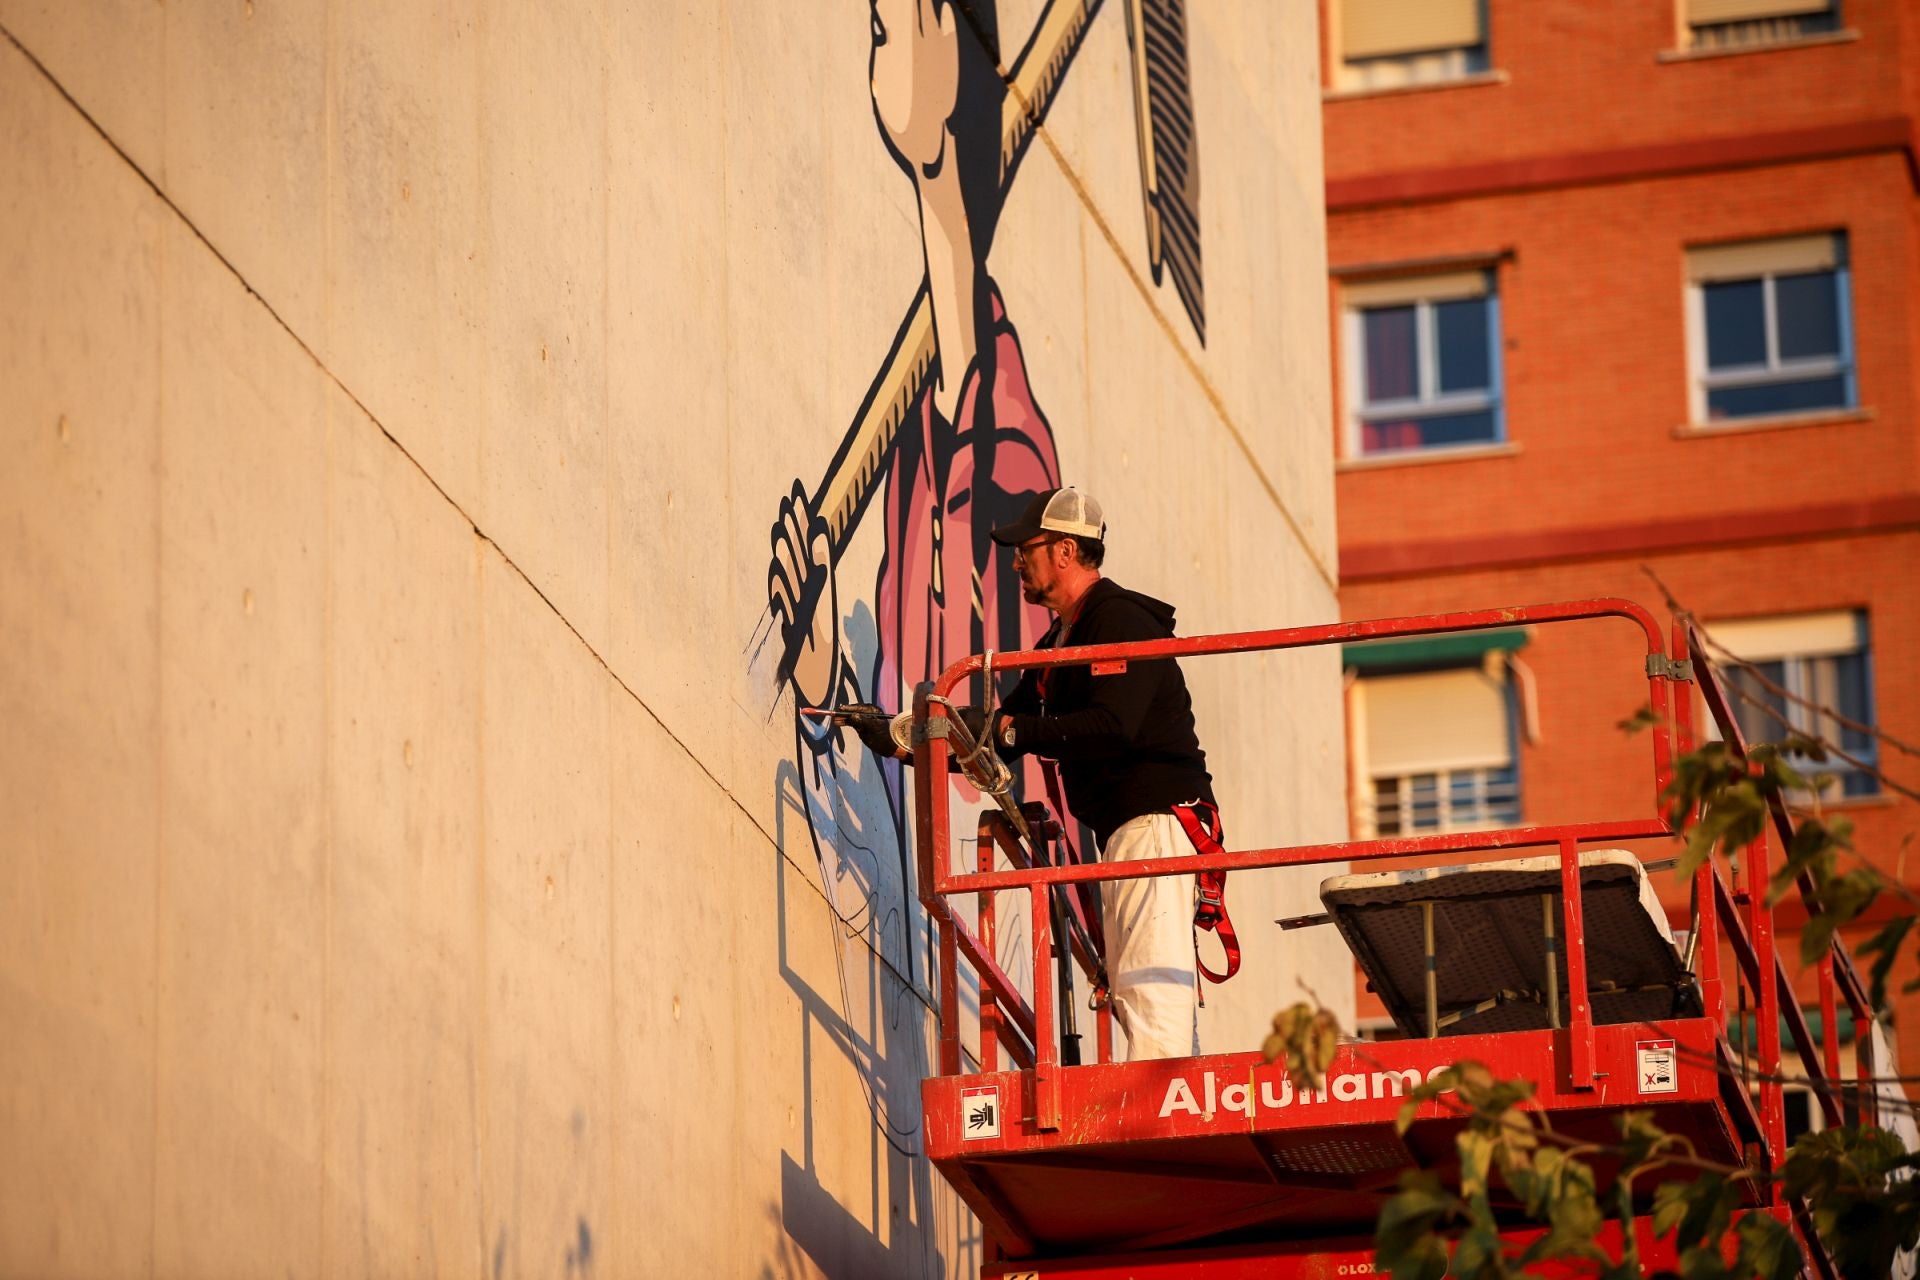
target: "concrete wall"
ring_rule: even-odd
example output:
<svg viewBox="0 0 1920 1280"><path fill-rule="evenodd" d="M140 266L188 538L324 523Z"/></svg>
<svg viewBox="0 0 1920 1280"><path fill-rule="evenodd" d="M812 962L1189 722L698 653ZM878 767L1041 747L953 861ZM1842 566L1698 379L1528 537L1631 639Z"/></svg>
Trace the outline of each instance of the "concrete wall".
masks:
<svg viewBox="0 0 1920 1280"><path fill-rule="evenodd" d="M926 271L913 187L876 137L867 6L230 0L217 4L0 2L0 842L0 1274L458 1274L972 1275L979 1230L917 1153L932 1005L892 779L856 750L808 741L769 654L769 537L782 497L827 469ZM1147 261L1121 6L1098 12L1001 210L990 261L1066 477L1101 496L1114 526L1111 576L1178 603L1187 634L1335 616L1316 35L1311 5L1197 6L1189 18L1208 305L1206 339ZM1233 846L1339 838L1344 830L1337 662L1329 652L1191 671ZM1234 878L1249 967L1203 1014L1211 1047L1248 1048L1299 977L1344 1004L1346 955L1274 935L1273 916L1308 909L1317 872ZM890 550L877 496L837 553L832 639L871 671L879 561ZM1039 5L1004 0L1002 44L1024 44Z"/></svg>

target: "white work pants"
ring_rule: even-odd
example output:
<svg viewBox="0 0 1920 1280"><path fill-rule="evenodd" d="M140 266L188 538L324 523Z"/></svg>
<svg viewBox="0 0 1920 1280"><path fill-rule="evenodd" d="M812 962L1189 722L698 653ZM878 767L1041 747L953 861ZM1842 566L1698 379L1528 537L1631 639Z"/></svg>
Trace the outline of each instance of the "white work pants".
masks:
<svg viewBox="0 0 1920 1280"><path fill-rule="evenodd" d="M1125 1060L1190 1056L1197 1053L1197 976L1193 929L1196 882L1191 874L1104 882L1102 886L1102 913L1113 1012L1128 1040ZM1102 856L1109 862L1143 860L1194 853L1193 845L1172 812L1147 814L1122 824L1105 845Z"/></svg>

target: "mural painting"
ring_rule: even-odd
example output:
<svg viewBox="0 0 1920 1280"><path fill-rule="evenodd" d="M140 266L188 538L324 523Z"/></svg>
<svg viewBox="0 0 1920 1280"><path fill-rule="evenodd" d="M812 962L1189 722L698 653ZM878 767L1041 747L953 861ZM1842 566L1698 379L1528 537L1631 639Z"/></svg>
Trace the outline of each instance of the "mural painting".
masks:
<svg viewBox="0 0 1920 1280"><path fill-rule="evenodd" d="M753 663L771 662L795 726L795 755L777 779L784 840L804 827L835 911L849 931L860 930L911 986L926 982L915 954L925 923L915 901L906 801L898 764L871 757L852 733L799 711L870 701L892 711L910 705L913 688L969 653L1030 647L1048 625L1045 610L1022 602L1009 554L987 536L1038 492L1067 480L1044 405L1046 373L1029 367L1016 322L988 266L1013 181L1091 26L1105 7L1125 13L1148 260L1155 284L1170 281L1200 343L1206 341L1199 234L1199 174L1189 79L1185 0L1052 0L1014 51L992 0L872 0L869 10L869 92L880 141L915 191L925 272L864 400L812 490L798 478L778 501L768 578L769 608L749 646ZM901 1035L898 1113L886 1103L882 1065L895 1056L842 1028L843 1046L871 1079L876 1125L902 1155L917 1126L914 1084L923 1070L917 1018L899 1027L894 989L884 1021ZM878 573L869 591L835 572L857 539L880 538ZM1037 760L1018 784L1038 796Z"/></svg>
<svg viewBox="0 0 1920 1280"><path fill-rule="evenodd" d="M809 829L816 846L845 829L876 853L871 808L853 797L879 783L902 891L909 880L904 800L895 765L869 760L851 735L797 710L872 701L893 710L908 705L913 687L969 653L1027 647L1047 626L1044 609L1022 603L1009 557L987 537L1040 490L1062 483L1052 431L1036 399L1016 329L988 269L989 253L1012 181L1102 4L1100 0L1058 0L1046 6L1010 68L1003 60L998 14L992 0L871 0L869 90L880 141L916 190L925 274L868 393L813 492L796 479L773 522L767 635L778 643L777 680L795 695L796 763L810 793ZM1126 14L1149 261L1156 284L1169 275L1201 343L1205 333L1198 222L1199 179L1187 62L1184 0L1118 0ZM881 488L884 550L871 602L844 599L833 567L861 529Z"/></svg>

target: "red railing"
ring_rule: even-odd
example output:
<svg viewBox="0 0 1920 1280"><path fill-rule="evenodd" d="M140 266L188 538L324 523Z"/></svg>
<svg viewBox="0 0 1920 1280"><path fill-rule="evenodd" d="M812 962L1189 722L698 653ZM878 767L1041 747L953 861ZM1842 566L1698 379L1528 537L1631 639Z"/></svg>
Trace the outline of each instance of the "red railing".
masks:
<svg viewBox="0 0 1920 1280"><path fill-rule="evenodd" d="M1059 886L1173 874L1358 862L1414 856L1556 847L1561 861L1561 935L1567 959L1569 1062L1572 1087L1591 1088L1594 1082L1593 1019L1587 984L1578 855L1581 844L1672 836L1662 801L1676 752L1694 747L1694 711L1687 657L1697 650L1683 624L1674 625L1670 655L1659 624L1645 608L1625 599L1601 599L1110 645L970 656L916 693L914 796L920 897L938 929L940 1017L938 1073L951 1076L961 1070L958 960L963 954L979 979L982 1069L997 1070L1001 1048L1034 1076L1035 1122L1041 1130L1059 1128L1059 1050L1056 1043L1051 894ZM982 817L976 870L956 873L953 865L947 731L929 723L945 719L942 700L973 676L1069 665L1263 652L1388 638L1457 633L1605 618L1624 618L1642 631L1651 727L1649 817L1223 852L1114 864L1040 865L994 813ZM1727 996L1721 946L1732 952L1757 1008L1758 1113L1735 1091L1761 1138L1770 1167L1785 1155L1784 1104L1779 1076L1781 1019L1787 1020L1810 1084L1830 1124L1840 1121L1837 997L1844 997L1856 1020L1862 1115L1870 1103L1871 1051L1865 1038L1872 1010L1849 955L1837 937L1819 969L1822 1022L1820 1044L1811 1036L1777 948L1766 894L1768 849L1763 837L1746 851L1740 881L1731 884L1711 859L1695 875L1694 969L1708 1016L1718 1023L1731 1070L1744 1064L1726 1044ZM1021 888L1028 892L1033 965L1031 1005L995 960L995 894ZM1745 746L1717 679L1702 665L1697 683L1724 739L1744 755ZM947 905L951 894L978 894L979 937ZM1099 1062L1111 1058L1111 1025L1103 1009L1099 1023ZM1792 840L1792 815L1776 804L1773 821L1782 842ZM1072 938L1082 972L1093 975L1100 962ZM1810 876L1798 885L1810 911L1818 909ZM996 850L1007 855L1013 869L994 870Z"/></svg>
<svg viewBox="0 0 1920 1280"><path fill-rule="evenodd" d="M1728 935L1757 1005L1756 1067L1761 1078L1762 1116L1772 1151L1784 1147L1784 1106L1778 1085L1768 1086L1780 1067L1779 1025L1784 1019L1792 1035L1803 1071L1829 1126L1845 1119L1841 1101L1839 1036L1836 1016L1839 997L1844 997L1856 1027L1857 1113L1861 1124L1875 1123L1871 1002L1847 947L1836 933L1815 969L1822 1024L1818 1044L1808 1028L1791 976L1773 944L1772 912L1765 904L1768 880L1768 843L1764 835L1745 851L1742 881L1731 886L1711 860L1696 873L1696 900L1716 902L1716 913L1701 912L1703 924L1712 915L1738 916L1737 906L1744 901L1748 914L1747 936ZM1748 746L1716 672L1710 664L1697 664L1695 672L1704 702L1722 739L1745 761ZM1697 972L1711 1014L1725 1024L1724 987L1720 979L1717 948L1703 949L1698 954L1711 957L1711 969ZM1792 816L1779 796L1770 797L1770 822L1783 850L1791 846L1796 832ZM1693 749L1692 701L1681 699L1677 721L1680 751ZM1822 910L1812 873L1802 871L1795 886L1809 915ZM1673 640L1677 657L1699 652L1698 642L1685 622L1674 623Z"/></svg>

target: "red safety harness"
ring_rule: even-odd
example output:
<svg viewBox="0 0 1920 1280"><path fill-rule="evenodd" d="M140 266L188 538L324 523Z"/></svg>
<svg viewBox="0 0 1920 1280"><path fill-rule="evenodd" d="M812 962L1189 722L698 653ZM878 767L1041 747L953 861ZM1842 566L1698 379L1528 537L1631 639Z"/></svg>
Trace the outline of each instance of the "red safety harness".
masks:
<svg viewBox="0 0 1920 1280"><path fill-rule="evenodd" d="M1198 894L1194 922L1196 929L1218 933L1226 959L1225 972L1215 973L1199 957L1196 938L1196 963L1200 973L1210 981L1219 984L1232 977L1240 968L1241 952L1224 901L1226 870L1196 872ZM1198 854L1205 855L1223 853L1223 829L1217 806L1207 801L1196 800L1174 806L1173 810Z"/></svg>

